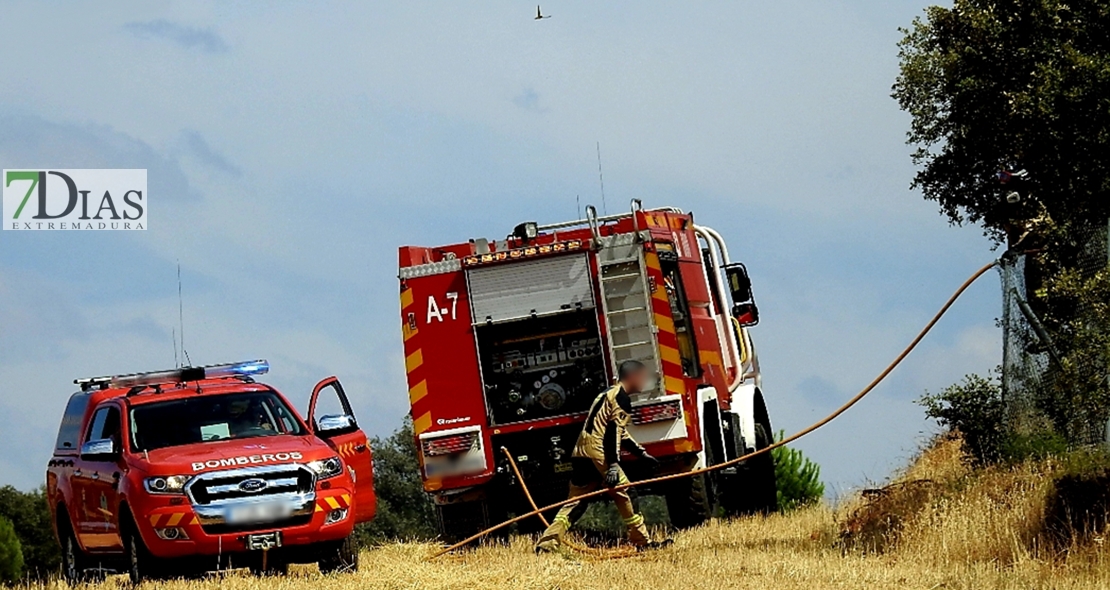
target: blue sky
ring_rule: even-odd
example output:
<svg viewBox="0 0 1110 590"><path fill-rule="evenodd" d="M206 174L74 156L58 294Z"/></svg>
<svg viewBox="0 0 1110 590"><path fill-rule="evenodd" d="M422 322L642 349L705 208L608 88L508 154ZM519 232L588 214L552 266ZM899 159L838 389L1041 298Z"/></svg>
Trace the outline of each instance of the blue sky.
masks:
<svg viewBox="0 0 1110 590"><path fill-rule="evenodd" d="M353 396L359 419L372 434L388 434L407 410L395 283L397 246L504 236L520 220L556 221L576 217L576 198L600 205L595 142L601 142L608 210L622 210L633 197L651 206L678 205L723 233L751 271L764 320L756 331L774 428L798 430L849 398L889 361L963 279L995 254L977 228L952 228L909 185L914 171L904 139L909 120L888 96L897 70L897 30L923 11L923 3L879 1L740 3L543 3L552 19L533 21L534 4L522 2L399 4L114 3L107 5L4 3L5 31L0 48L0 167L147 168L151 219L147 232L0 232L0 450L0 483L27 489L40 484L61 411L74 377L172 367L177 310L176 262L182 265L186 346L196 364L265 357L274 365L268 380L302 407L315 380L336 373ZM915 355L855 411L797 444L820 463L835 493L884 478L909 458L933 429L912 401L971 372L986 373L1000 362L997 280L990 276L972 289Z"/></svg>

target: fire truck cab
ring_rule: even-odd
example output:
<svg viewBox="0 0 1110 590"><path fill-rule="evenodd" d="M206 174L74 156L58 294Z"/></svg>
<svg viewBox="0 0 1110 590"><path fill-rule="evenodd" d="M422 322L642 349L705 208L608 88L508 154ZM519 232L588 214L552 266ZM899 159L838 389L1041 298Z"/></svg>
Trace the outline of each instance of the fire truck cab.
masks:
<svg viewBox="0 0 1110 590"><path fill-rule="evenodd" d="M312 392L307 420L303 420L284 396L253 378L269 371L267 361L257 361L77 380L82 389L71 396L63 415L55 448L46 473L46 490L56 534L62 549L63 575L71 585L90 580L107 571L127 571L134 582L231 567L247 567L260 572L283 572L289 563L317 562L324 572L357 569L358 552L351 535L356 523L372 520L376 507L371 454L365 434L358 428L345 393L335 376L321 381ZM342 408L331 415L319 415L322 408Z"/></svg>
<svg viewBox="0 0 1110 590"><path fill-rule="evenodd" d="M433 496L444 538L457 539L529 509L501 449L507 449L519 464L526 483L541 506L566 498L570 455L592 400L614 381L618 364L634 358L657 372L658 388L633 396L632 436L662 462L659 471L642 473L633 460L624 465L631 479L688 471L725 461L771 444L772 430L762 392L759 365L749 330L759 319L745 266L731 261L724 239L713 229L695 224L693 215L674 208L644 210L636 199L628 213L601 217L589 206L586 219L544 225L523 222L504 240L475 239L441 247L401 246L399 271L402 331L414 431L425 490ZM727 515L773 510L776 501L774 467L769 453L738 467L670 482L641 492L665 496L672 523L680 528L699 524L723 508Z"/></svg>

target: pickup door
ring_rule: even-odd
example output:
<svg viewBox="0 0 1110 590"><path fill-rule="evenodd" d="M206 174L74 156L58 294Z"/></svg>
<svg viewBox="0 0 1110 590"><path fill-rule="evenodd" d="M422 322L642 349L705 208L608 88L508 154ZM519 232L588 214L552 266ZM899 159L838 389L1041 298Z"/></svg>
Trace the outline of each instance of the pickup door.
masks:
<svg viewBox="0 0 1110 590"><path fill-rule="evenodd" d="M374 495L372 454L369 448L366 434L359 428L349 401L338 379L333 376L320 381L315 387L311 396L308 414L308 426L316 436L329 444L355 472L355 492L354 505L356 522L366 522L372 520L376 507ZM337 408L338 412L317 416L317 411L323 408Z"/></svg>

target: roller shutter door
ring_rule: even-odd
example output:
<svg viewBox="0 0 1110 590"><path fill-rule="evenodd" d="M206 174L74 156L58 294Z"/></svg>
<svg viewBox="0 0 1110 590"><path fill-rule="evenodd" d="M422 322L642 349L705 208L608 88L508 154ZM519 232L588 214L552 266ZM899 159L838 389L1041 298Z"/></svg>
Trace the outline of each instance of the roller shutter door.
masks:
<svg viewBox="0 0 1110 590"><path fill-rule="evenodd" d="M468 271L468 280L471 299L472 319L475 324L490 322L499 323L528 317L532 315L547 315L575 309L579 307L586 309L594 308L591 278L586 254L564 256L475 268Z"/></svg>

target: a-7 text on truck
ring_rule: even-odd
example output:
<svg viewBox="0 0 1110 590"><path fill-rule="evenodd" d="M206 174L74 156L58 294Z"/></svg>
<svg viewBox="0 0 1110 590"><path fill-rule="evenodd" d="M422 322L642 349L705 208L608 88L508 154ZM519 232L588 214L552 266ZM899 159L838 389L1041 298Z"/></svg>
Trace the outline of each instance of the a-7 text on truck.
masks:
<svg viewBox="0 0 1110 590"><path fill-rule="evenodd" d="M631 434L662 462L658 474L687 472L738 457L771 444L772 430L762 391L759 365L749 328L759 321L746 267L730 260L727 246L718 231L695 224L693 214L672 208L644 210L635 199L628 213L601 217L589 206L586 219L543 225L523 222L504 240L477 239L439 247L401 246L399 270L402 330L412 416L425 490L433 496L444 537L461 538L529 508L501 449L509 449L540 506L565 498L570 469L570 455L590 404L615 379L616 369L625 360L640 360L658 375L657 388L633 396ZM770 454L763 454L740 466L678 479L641 492L665 495L672 524L682 527L698 524L722 508L728 515L773 510L776 500L774 467ZM634 460L625 466L632 480L645 477Z"/></svg>
<svg viewBox="0 0 1110 590"><path fill-rule="evenodd" d="M257 571L280 572L293 562L317 562L324 572L357 568L357 552L351 535L355 523L372 520L375 510L371 452L338 379L331 377L317 384L310 399L307 421L303 419L277 390L253 379L269 370L267 361L257 361L77 380L82 390L70 396L47 472L47 495L63 557L63 574L72 584L108 571L127 571L134 581L233 567L248 567ZM341 407L339 413L317 416L318 407Z"/></svg>

